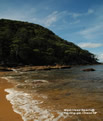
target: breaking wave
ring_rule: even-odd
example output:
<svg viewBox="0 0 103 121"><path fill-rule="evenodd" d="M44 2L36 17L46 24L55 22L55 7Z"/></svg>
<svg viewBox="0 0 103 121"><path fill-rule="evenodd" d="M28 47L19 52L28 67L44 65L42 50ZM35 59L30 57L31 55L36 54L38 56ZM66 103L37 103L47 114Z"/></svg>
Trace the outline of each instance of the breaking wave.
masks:
<svg viewBox="0 0 103 121"><path fill-rule="evenodd" d="M9 94L6 96L7 100L9 100L13 107L13 110L17 113L21 115L23 120L26 121L44 121L42 120L47 121L57 121L61 118L65 118L66 116L62 113L64 112L58 112L60 111L54 112L58 115L56 116L54 115L51 110L45 109L40 108L40 104L44 103L42 102L44 101L34 100L31 94L27 93L26 93L23 91L19 91L12 88L13 89L5 89L5 91Z"/></svg>

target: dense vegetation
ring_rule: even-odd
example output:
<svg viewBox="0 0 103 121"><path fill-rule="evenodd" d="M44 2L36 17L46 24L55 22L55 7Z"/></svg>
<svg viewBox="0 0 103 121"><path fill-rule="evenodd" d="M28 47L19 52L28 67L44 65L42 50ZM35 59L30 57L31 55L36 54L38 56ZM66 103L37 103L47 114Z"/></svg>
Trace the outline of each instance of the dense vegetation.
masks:
<svg viewBox="0 0 103 121"><path fill-rule="evenodd" d="M85 50L84 50L72 43L62 39L56 35L51 31L39 25L26 22L15 21L3 19L1 19L0 22L0 64L8 65L12 65L17 64L15 65L22 64L41 65L45 65L64 64L90 64L95 63L97 62L95 56L89 52Z"/></svg>

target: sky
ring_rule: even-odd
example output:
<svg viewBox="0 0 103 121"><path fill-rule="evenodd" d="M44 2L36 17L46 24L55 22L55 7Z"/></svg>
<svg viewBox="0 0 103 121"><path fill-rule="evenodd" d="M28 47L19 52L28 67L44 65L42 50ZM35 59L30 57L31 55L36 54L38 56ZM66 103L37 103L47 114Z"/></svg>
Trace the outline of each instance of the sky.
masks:
<svg viewBox="0 0 103 121"><path fill-rule="evenodd" d="M82 48L87 50L96 55L100 62L103 62L103 0L0 0L0 19L2 18L16 20L25 21L33 23L39 24L51 30L57 35L66 40L74 43Z"/></svg>

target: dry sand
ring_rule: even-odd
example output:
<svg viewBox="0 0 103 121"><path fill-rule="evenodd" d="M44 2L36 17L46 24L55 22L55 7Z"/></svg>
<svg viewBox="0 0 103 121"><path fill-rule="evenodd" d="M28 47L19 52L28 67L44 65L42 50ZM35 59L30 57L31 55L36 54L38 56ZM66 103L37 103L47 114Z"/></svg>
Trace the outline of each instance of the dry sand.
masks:
<svg viewBox="0 0 103 121"><path fill-rule="evenodd" d="M6 88L10 88L13 87L13 84L9 83L4 79L1 78L1 76L2 76L6 73L0 72L0 121L23 121L20 115L14 112L12 106L9 101L6 100L6 95L8 94L4 91Z"/></svg>

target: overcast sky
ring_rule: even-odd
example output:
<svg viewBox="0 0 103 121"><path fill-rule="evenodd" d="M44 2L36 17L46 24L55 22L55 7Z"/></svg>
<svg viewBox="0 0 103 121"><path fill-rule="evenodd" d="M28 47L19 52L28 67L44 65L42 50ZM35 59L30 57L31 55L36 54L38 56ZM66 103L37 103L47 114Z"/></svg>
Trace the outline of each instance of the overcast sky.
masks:
<svg viewBox="0 0 103 121"><path fill-rule="evenodd" d="M86 49L95 54L100 60L101 61L103 61L103 0L0 0L0 18L4 18L9 19L26 21L42 25L43 26L50 29L54 32L59 36L66 40L70 41L80 46L81 48Z"/></svg>

